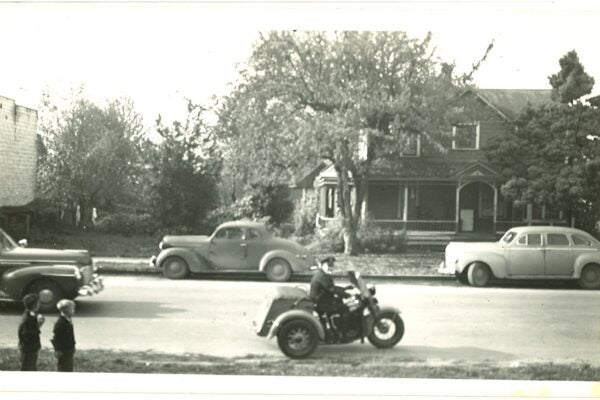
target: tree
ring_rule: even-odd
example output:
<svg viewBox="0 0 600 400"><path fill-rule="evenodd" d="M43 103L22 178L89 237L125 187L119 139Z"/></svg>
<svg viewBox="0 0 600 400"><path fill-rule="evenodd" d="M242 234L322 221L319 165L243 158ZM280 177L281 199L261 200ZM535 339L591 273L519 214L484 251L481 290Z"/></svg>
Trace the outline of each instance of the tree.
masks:
<svg viewBox="0 0 600 400"><path fill-rule="evenodd" d="M44 95L40 117L40 132L45 150L39 161L38 172L38 184L43 196L61 209L69 212L71 221L82 227L89 225L93 207L120 201L131 201L131 190L140 169L138 146L141 142L143 134L142 118L134 109L133 103L127 99L119 99L111 101L103 108L84 98L81 90L67 100L67 105L60 105L60 100L51 96L47 91Z"/></svg>
<svg viewBox="0 0 600 400"><path fill-rule="evenodd" d="M514 132L498 138L488 149L488 155L491 161L502 166L506 182L501 189L502 193L520 203L532 203L540 206L545 205L555 209L565 210L567 218L576 217L578 226L593 232L595 222L600 216L598 192L599 147L589 139L596 135L600 126L600 111L596 108L579 101L579 97L591 91L590 80L575 78L573 71L578 70L582 72L583 68L578 62L576 54L573 50L560 59L561 70L550 78L553 88L553 98L561 102L553 102L537 107L529 106L521 113L516 122L516 128ZM585 85L574 86L574 82L585 82Z"/></svg>
<svg viewBox="0 0 600 400"><path fill-rule="evenodd" d="M172 228L195 230L201 229L205 222L207 214L218 205L217 182L221 166L220 157L213 134L205 122L205 108L188 102L188 117L183 123L175 121L171 127L165 126L159 117L157 121L157 131L160 135L161 139L153 156L152 170L156 180L152 186L153 198L153 212L165 226Z"/></svg>
<svg viewBox="0 0 600 400"><path fill-rule="evenodd" d="M405 146L407 137L418 135L434 138L449 134L448 119L452 113L451 100L466 83L455 76L452 65L439 63L430 47L431 35L422 40L411 39L401 32L344 32L333 34L322 32L273 32L261 38L256 44L247 69L241 73L240 81L221 108L218 132L227 142L235 156L232 162L240 165L248 180L274 180L322 160L329 162L337 171L338 205L343 222L345 253L356 253L356 236L369 171L378 160L396 159Z"/></svg>
<svg viewBox="0 0 600 400"><path fill-rule="evenodd" d="M560 67L560 71L549 77L549 81L552 87L552 99L561 103L570 104L585 95L591 93L594 83L594 79L586 73L581 63L575 50L571 50L559 60Z"/></svg>

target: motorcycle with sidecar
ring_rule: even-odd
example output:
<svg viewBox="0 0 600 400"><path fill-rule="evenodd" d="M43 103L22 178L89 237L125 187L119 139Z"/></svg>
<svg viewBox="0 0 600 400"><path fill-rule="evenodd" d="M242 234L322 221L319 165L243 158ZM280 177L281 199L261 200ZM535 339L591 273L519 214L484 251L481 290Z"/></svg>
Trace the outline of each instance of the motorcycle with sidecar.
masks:
<svg viewBox="0 0 600 400"><path fill-rule="evenodd" d="M349 271L348 276L352 285L345 288L348 294L343 301L348 310L342 330L339 314L318 314L314 303L304 288L300 287L281 286L276 288L274 294L266 300L259 310L254 323L257 335L270 339L276 336L279 348L288 357L298 359L307 357L314 352L318 344L345 344L360 340L363 344L365 336L371 344L379 348L391 348L401 340L404 334L404 323L397 308L390 306L380 306L375 296L376 291L374 286L368 286L358 272Z"/></svg>

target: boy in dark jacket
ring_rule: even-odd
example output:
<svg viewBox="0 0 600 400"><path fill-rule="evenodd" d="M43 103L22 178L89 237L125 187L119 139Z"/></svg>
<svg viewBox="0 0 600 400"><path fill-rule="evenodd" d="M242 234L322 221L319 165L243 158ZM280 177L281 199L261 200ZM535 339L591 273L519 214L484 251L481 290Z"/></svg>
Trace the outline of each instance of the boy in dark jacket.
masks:
<svg viewBox="0 0 600 400"><path fill-rule="evenodd" d="M57 360L57 371L62 372L73 372L73 361L75 350L75 346L74 331L72 321L72 317L75 311L75 304L72 300L63 299L57 303L57 307L61 314L54 326L53 332L54 336L51 341L54 347L55 353Z"/></svg>
<svg viewBox="0 0 600 400"><path fill-rule="evenodd" d="M41 347L40 336L40 328L44 322L44 317L38 313L40 305L39 298L36 294L27 294L23 300L25 311L18 329L19 346L21 362L21 371L37 371L37 365L38 353Z"/></svg>

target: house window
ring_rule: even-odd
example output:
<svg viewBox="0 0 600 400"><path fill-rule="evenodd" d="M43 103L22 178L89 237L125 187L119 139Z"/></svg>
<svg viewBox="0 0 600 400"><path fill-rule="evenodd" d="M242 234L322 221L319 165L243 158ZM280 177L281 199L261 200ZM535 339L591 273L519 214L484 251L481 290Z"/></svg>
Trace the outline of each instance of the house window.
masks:
<svg viewBox="0 0 600 400"><path fill-rule="evenodd" d="M403 145L403 149L400 156L407 157L418 157L420 154L420 135L406 135Z"/></svg>
<svg viewBox="0 0 600 400"><path fill-rule="evenodd" d="M480 141L480 127L478 123L476 124L461 124L453 126L453 133L452 148L455 150L478 150Z"/></svg>
<svg viewBox="0 0 600 400"><path fill-rule="evenodd" d="M326 195L325 202L326 200L325 209L325 217L328 218L333 218L335 215L336 203L337 201L335 188L333 187L328 187L326 190Z"/></svg>

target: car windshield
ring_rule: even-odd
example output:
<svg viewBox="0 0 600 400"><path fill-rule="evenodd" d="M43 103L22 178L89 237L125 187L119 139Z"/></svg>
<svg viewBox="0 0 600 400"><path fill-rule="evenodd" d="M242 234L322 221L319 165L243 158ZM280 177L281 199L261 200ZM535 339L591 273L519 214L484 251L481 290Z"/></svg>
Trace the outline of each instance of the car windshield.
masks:
<svg viewBox="0 0 600 400"><path fill-rule="evenodd" d="M4 251L13 249L13 248L17 247L17 245L11 237L1 229L0 230L0 251Z"/></svg>
<svg viewBox="0 0 600 400"><path fill-rule="evenodd" d="M501 239L501 242L507 243L507 244L511 242L516 236L516 232L512 231L508 231Z"/></svg>

